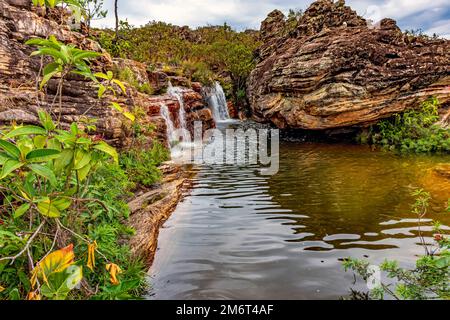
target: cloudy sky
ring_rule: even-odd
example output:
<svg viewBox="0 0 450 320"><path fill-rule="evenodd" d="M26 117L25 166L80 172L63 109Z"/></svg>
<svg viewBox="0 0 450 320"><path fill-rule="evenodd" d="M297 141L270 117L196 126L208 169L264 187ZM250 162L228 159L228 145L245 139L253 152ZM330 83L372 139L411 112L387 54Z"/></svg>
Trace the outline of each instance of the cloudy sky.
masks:
<svg viewBox="0 0 450 320"><path fill-rule="evenodd" d="M238 30L249 28L259 28L261 22L271 10L278 9L287 12L290 8L297 9L306 9L313 0L181 0L119 0L119 11L120 19L127 19L132 25L139 26L153 20L163 21L178 25L187 25L194 27L210 24L217 25L226 22ZM389 17L395 19L403 30L408 29L421 29L427 33L431 34L435 33L450 39L450 0L347 0L346 4L351 6L363 17L377 21L385 17ZM112 27L114 23L113 0L104 0L105 5L109 12L107 18L93 23L96 27Z"/></svg>

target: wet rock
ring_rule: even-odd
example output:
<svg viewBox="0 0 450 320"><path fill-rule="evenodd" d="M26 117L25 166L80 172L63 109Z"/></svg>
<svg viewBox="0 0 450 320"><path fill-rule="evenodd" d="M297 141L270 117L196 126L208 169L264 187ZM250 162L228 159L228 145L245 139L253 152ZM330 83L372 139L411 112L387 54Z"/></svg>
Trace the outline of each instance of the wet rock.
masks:
<svg viewBox="0 0 450 320"><path fill-rule="evenodd" d="M286 32L286 21L281 12L275 11L261 24L261 38L263 42L259 54L259 62L249 78L248 87L248 94L254 119L261 122L269 122L281 128L296 128L312 130L320 130L351 127L363 127L408 109L417 107L420 102L431 96L436 96L446 107L450 102L450 41L441 39L411 38L403 34L392 19L385 19L373 27L348 6L328 0L321 0L313 3L305 12L294 29Z"/></svg>

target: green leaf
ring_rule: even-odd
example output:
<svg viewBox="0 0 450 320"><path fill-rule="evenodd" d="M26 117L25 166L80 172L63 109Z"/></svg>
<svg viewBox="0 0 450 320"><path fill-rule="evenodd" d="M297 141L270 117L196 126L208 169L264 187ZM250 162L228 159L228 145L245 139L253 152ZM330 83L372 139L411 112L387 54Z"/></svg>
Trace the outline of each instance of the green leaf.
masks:
<svg viewBox="0 0 450 320"><path fill-rule="evenodd" d="M83 150L77 150L75 157L74 165L74 169L77 170L79 170L86 166L91 160L91 155L87 152Z"/></svg>
<svg viewBox="0 0 450 320"><path fill-rule="evenodd" d="M105 80L109 80L107 75L103 73L96 73L93 75L97 78L103 79Z"/></svg>
<svg viewBox="0 0 450 320"><path fill-rule="evenodd" d="M4 179L6 177L11 173L16 170L20 168L24 165L23 163L17 160L9 160L3 165L2 172L0 178L0 180Z"/></svg>
<svg viewBox="0 0 450 320"><path fill-rule="evenodd" d="M127 118L133 122L135 121L135 117L132 113L128 112L123 112L123 115Z"/></svg>
<svg viewBox="0 0 450 320"><path fill-rule="evenodd" d="M51 116L45 111L39 111L38 114L40 121L42 125L47 131L51 131L55 129L56 127L52 120Z"/></svg>
<svg viewBox="0 0 450 320"><path fill-rule="evenodd" d="M56 159L60 156L60 151L52 149L38 149L30 152L26 155L26 159L30 162L46 162L51 160Z"/></svg>
<svg viewBox="0 0 450 320"><path fill-rule="evenodd" d="M104 85L100 84L99 86L98 93L98 97L99 99L102 98L106 90L106 87Z"/></svg>
<svg viewBox="0 0 450 320"><path fill-rule="evenodd" d="M91 169L91 165L89 164L88 164L82 168L78 170L77 171L78 180L81 182L85 180L89 173Z"/></svg>
<svg viewBox="0 0 450 320"><path fill-rule="evenodd" d="M11 160L11 157L6 154L7 153L1 152L0 153L0 165L2 166L7 162L5 161Z"/></svg>
<svg viewBox="0 0 450 320"><path fill-rule="evenodd" d="M73 150L67 149L66 149L61 152L60 157L56 159L54 163L54 167L56 172L60 172L64 169L68 167L71 163L73 159Z"/></svg>
<svg viewBox="0 0 450 320"><path fill-rule="evenodd" d="M106 73L108 80L112 81L110 80L113 80L113 76L114 76L112 71L107 71L107 75Z"/></svg>
<svg viewBox="0 0 450 320"><path fill-rule="evenodd" d="M60 72L58 71L54 71L50 73L45 75L42 80L39 87L41 91L42 89L47 83L50 79L58 73Z"/></svg>
<svg viewBox="0 0 450 320"><path fill-rule="evenodd" d="M61 65L59 63L53 62L46 65L43 70L43 74L44 76L54 72L57 71L61 72Z"/></svg>
<svg viewBox="0 0 450 320"><path fill-rule="evenodd" d="M126 89L123 83L120 81L116 79L112 80L112 82L119 86L123 93L126 94Z"/></svg>
<svg viewBox="0 0 450 320"><path fill-rule="evenodd" d="M21 300L19 290L16 288L14 288L9 294L9 300L13 301L17 300Z"/></svg>
<svg viewBox="0 0 450 320"><path fill-rule="evenodd" d="M102 141L97 144L93 146L93 148L109 155L113 158L116 163L118 163L118 154L115 148L109 145L105 142Z"/></svg>
<svg viewBox="0 0 450 320"><path fill-rule="evenodd" d="M31 54L31 56L40 55L47 55L52 57L55 61L60 60L65 63L67 63L67 57L62 54L61 51L55 50L57 49L47 47L43 47L36 51ZM63 47L62 45L61 48Z"/></svg>
<svg viewBox="0 0 450 320"><path fill-rule="evenodd" d="M4 150L7 154L14 158L18 160L20 157L20 150L13 144L8 141L4 140L0 140L0 148Z"/></svg>
<svg viewBox="0 0 450 320"><path fill-rule="evenodd" d="M100 53L89 51L83 51L75 55L74 56L74 60L78 60L93 59L100 57L101 55Z"/></svg>
<svg viewBox="0 0 450 320"><path fill-rule="evenodd" d="M14 215L13 214L14 219L20 218L22 216L29 210L30 206L30 204L29 203L25 203L20 206L20 207L15 210Z"/></svg>
<svg viewBox="0 0 450 320"><path fill-rule="evenodd" d="M114 102L112 102L111 105L112 108L120 112L121 113L123 113L123 109L118 103Z"/></svg>
<svg viewBox="0 0 450 320"><path fill-rule="evenodd" d="M51 218L59 218L61 214L59 210L53 205L49 202L46 202L42 201L44 202L39 202L37 206L39 212L44 216Z"/></svg>
<svg viewBox="0 0 450 320"><path fill-rule="evenodd" d="M46 166L41 165L37 164L31 164L27 166L36 174L44 178L49 181L52 186L54 186L57 184L57 180L55 174L51 169Z"/></svg>
<svg viewBox="0 0 450 320"><path fill-rule="evenodd" d="M67 209L71 206L72 202L72 200L65 198L59 198L53 201L52 200L52 205L54 205L58 210L63 211Z"/></svg>
<svg viewBox="0 0 450 320"><path fill-rule="evenodd" d="M4 139L9 139L17 136L26 135L45 135L47 132L44 128L36 126L28 125L30 126L24 126L14 129L8 133L4 136Z"/></svg>

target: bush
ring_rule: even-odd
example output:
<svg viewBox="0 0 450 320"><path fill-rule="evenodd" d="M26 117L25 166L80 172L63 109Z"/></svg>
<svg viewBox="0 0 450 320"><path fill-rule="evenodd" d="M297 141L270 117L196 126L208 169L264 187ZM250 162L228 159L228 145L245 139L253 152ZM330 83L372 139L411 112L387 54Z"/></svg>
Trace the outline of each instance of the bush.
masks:
<svg viewBox="0 0 450 320"><path fill-rule="evenodd" d="M127 83L134 87L137 90L142 93L149 94L147 95L152 95L154 94L154 90L148 82L142 83L141 83L137 80L135 75L134 72L128 67L126 67L122 69L118 69L114 70L116 76L119 80Z"/></svg>
<svg viewBox="0 0 450 320"><path fill-rule="evenodd" d="M155 143L151 150L132 150L120 156L120 166L128 173L128 177L136 184L141 186L148 187L160 181L162 175L158 167L161 163L170 159L169 151L160 143Z"/></svg>
<svg viewBox="0 0 450 320"><path fill-rule="evenodd" d="M392 119L381 121L376 127L372 128L372 142L375 144L391 150L398 150L402 152L415 152L419 153L436 152L446 152L450 151L450 130L443 128L436 124L439 120L439 116L438 112L439 102L435 97L424 102L419 110L413 110L397 115ZM360 138L361 142L367 141L367 136L362 135Z"/></svg>
<svg viewBox="0 0 450 320"><path fill-rule="evenodd" d="M40 112L41 126L25 126L6 128L0 141L0 151L2 207L0 213L0 278L2 299L81 299L92 298L112 289L119 297L130 297L144 289L144 275L136 276L135 267L142 264L132 258L130 248L120 240L133 234L133 230L127 227L125 221L129 215L126 197L131 184L127 173L118 166L117 152L103 141L91 138L74 123L69 130L59 130L47 113ZM133 281L124 287L121 281L129 279ZM109 156L116 161L111 162ZM65 248L54 251L58 247Z"/></svg>

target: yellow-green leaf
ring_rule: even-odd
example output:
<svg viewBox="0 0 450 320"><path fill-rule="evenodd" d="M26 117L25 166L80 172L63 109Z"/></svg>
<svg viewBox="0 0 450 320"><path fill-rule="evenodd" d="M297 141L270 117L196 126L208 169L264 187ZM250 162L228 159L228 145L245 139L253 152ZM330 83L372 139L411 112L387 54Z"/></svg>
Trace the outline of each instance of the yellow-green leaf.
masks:
<svg viewBox="0 0 450 320"><path fill-rule="evenodd" d="M67 209L71 206L72 202L72 200L65 198L59 198L53 201L52 200L52 205L54 205L58 210L63 211Z"/></svg>
<svg viewBox="0 0 450 320"><path fill-rule="evenodd" d="M123 83L120 81L116 79L112 80L112 82L119 86L123 93L126 94L126 89Z"/></svg>
<svg viewBox="0 0 450 320"><path fill-rule="evenodd" d="M47 283L49 276L55 273L63 272L74 263L74 259L75 257L73 249L73 244L72 244L64 248L51 253L41 261L40 261L36 267L33 271L32 283L33 287L36 282L35 280L38 278Z"/></svg>
<svg viewBox="0 0 450 320"><path fill-rule="evenodd" d="M78 170L77 169L78 180L81 182L85 180L89 173L91 169L91 165L89 164L86 165L86 166Z"/></svg>
<svg viewBox="0 0 450 320"><path fill-rule="evenodd" d="M127 118L133 122L135 121L135 117L132 113L128 112L124 112L123 115Z"/></svg>
<svg viewBox="0 0 450 320"><path fill-rule="evenodd" d="M39 149L43 149L44 148L46 143L47 137L43 135L38 135L34 137L33 140L35 147Z"/></svg>
<svg viewBox="0 0 450 320"><path fill-rule="evenodd" d="M115 148L109 145L105 142L101 141L93 147L93 148L109 155L113 158L116 163L118 163L118 154Z"/></svg>
<svg viewBox="0 0 450 320"><path fill-rule="evenodd" d="M106 90L106 87L104 85L100 84L99 86L98 93L98 98L102 98Z"/></svg>
<svg viewBox="0 0 450 320"><path fill-rule="evenodd" d="M13 216L15 219L19 218L25 214L29 209L30 208L30 204L29 203L25 203L20 206L20 207L16 209Z"/></svg>
<svg viewBox="0 0 450 320"><path fill-rule="evenodd" d="M112 102L111 105L112 108L120 112L121 113L123 113L123 109L118 103L114 102Z"/></svg>
<svg viewBox="0 0 450 320"><path fill-rule="evenodd" d="M49 201L43 201L38 203L37 207L39 212L44 216L51 218L59 218L61 214L59 210L48 200Z"/></svg>
<svg viewBox="0 0 450 320"><path fill-rule="evenodd" d="M74 168L75 170L79 170L86 166L91 160L91 155L87 152L83 150L77 150L76 152L74 164Z"/></svg>
<svg viewBox="0 0 450 320"><path fill-rule="evenodd" d="M22 167L24 164L19 161L15 160L9 160L4 163L1 174L0 179L1 180L8 176L9 174L18 169Z"/></svg>

